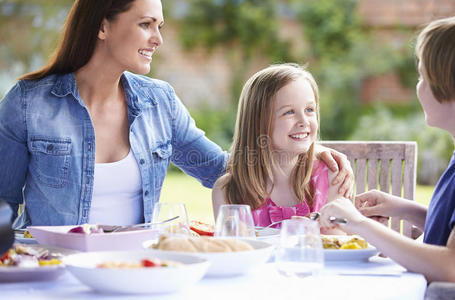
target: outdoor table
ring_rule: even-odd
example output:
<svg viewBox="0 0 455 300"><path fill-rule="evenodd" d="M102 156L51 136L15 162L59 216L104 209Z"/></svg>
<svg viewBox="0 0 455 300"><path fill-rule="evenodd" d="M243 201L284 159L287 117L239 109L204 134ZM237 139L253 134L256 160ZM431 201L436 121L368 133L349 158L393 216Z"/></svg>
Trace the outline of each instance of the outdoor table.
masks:
<svg viewBox="0 0 455 300"><path fill-rule="evenodd" d="M160 299L164 300L185 299L203 300L222 299L236 300L247 299L347 299L351 300L356 299L404 299L408 300L424 298L427 283L423 275L408 272L388 258L372 257L369 262L363 262L347 261L334 263L326 262L325 267L321 275L302 278L293 278L282 276L277 272L275 263L271 262L261 266L247 274L233 277L210 278L206 277L194 285L176 293L154 295L150 294L142 295L126 295L97 293L81 283L67 271L55 281L11 283L0 283L0 299L66 299Z"/></svg>

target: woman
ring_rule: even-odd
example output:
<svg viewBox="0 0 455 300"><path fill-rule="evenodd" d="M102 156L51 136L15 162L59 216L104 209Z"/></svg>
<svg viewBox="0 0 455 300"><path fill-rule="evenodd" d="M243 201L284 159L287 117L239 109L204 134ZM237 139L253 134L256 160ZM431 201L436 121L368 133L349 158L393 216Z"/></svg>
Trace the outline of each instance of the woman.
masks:
<svg viewBox="0 0 455 300"><path fill-rule="evenodd" d="M16 213L19 205L25 201L25 210L14 226L80 224L84 223L129 224L151 221L153 206L158 200L169 160L209 188L225 170L227 154L206 138L201 130L197 129L193 120L168 83L131 73L147 74L153 54L163 41L160 30L164 23L160 0L80 0L75 2L67 20L60 44L49 64L41 70L23 76L0 103L0 198L5 199ZM338 178L346 188L352 180L345 167ZM338 157L338 161L347 161L342 157Z"/></svg>
<svg viewBox="0 0 455 300"><path fill-rule="evenodd" d="M340 198L326 205L321 211L321 224L326 227L333 227L328 218L332 216L346 218L348 222L344 229L361 235L383 253L402 265L410 271L424 274L428 281L448 281L455 282L455 230L453 226L455 222L455 152L448 167L440 179L436 187L428 209L420 204L375 190L364 193L356 197L357 211L349 200ZM418 72L420 76L417 85L417 95L424 111L427 124L447 131L455 138L455 17L435 21L429 24L420 34L417 41L416 52L419 62ZM389 217L389 216L404 219L418 227L424 231L424 243L417 242L401 235L368 218Z"/></svg>

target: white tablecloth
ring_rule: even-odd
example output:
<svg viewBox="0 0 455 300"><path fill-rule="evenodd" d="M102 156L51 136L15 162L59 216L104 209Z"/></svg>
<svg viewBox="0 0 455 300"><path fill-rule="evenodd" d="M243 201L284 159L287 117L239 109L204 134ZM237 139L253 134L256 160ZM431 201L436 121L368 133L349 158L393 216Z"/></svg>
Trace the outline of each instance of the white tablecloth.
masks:
<svg viewBox="0 0 455 300"><path fill-rule="evenodd" d="M427 283L424 277L420 274L404 272L402 268L389 259L375 257L369 262L357 262L327 263L322 275L303 278L290 278L282 276L276 271L274 263L269 263L258 268L246 275L227 278L204 278L196 284L178 293L155 295L113 295L96 293L82 284L68 272L54 281L42 282L0 283L0 299L112 299L154 299L173 300L178 299L211 300L272 299L306 299L347 299L352 300L359 299L393 299L402 300L423 299Z"/></svg>

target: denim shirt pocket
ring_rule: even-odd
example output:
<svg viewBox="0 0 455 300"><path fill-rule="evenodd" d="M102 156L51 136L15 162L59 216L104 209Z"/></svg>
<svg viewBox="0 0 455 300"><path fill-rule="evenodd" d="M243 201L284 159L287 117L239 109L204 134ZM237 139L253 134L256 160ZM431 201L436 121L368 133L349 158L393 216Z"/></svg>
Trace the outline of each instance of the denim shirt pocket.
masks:
<svg viewBox="0 0 455 300"><path fill-rule="evenodd" d="M155 189L160 189L164 180L169 165L170 157L172 154L172 146L170 142L163 144L156 147L152 150L153 164L153 168L155 176Z"/></svg>
<svg viewBox="0 0 455 300"><path fill-rule="evenodd" d="M71 145L71 138L36 137L32 137L30 145L31 157L31 166L37 177L40 182L45 185L56 188L63 188L67 183L70 164Z"/></svg>

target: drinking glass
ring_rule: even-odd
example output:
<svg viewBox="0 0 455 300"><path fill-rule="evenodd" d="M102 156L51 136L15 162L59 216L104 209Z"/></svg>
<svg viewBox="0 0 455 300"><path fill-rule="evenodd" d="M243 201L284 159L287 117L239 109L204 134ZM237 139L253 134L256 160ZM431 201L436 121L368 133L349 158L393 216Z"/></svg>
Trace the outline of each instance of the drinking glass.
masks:
<svg viewBox="0 0 455 300"><path fill-rule="evenodd" d="M184 203L168 203L158 202L155 203L152 217L152 223L156 223L171 219L172 218L177 216L179 217L174 220L157 225L154 225L154 228L158 228L161 234L174 234L190 236L190 228L186 208Z"/></svg>
<svg viewBox="0 0 455 300"><path fill-rule="evenodd" d="M221 205L218 214L215 225L215 231L214 236L219 237L255 237L255 232L254 223L250 207L249 205Z"/></svg>
<svg viewBox="0 0 455 300"><path fill-rule="evenodd" d="M275 256L276 264L279 273L286 276L299 277L304 277L319 274L323 267L324 263L324 257L319 225L318 222L307 219L289 219L282 222L280 243Z"/></svg>

